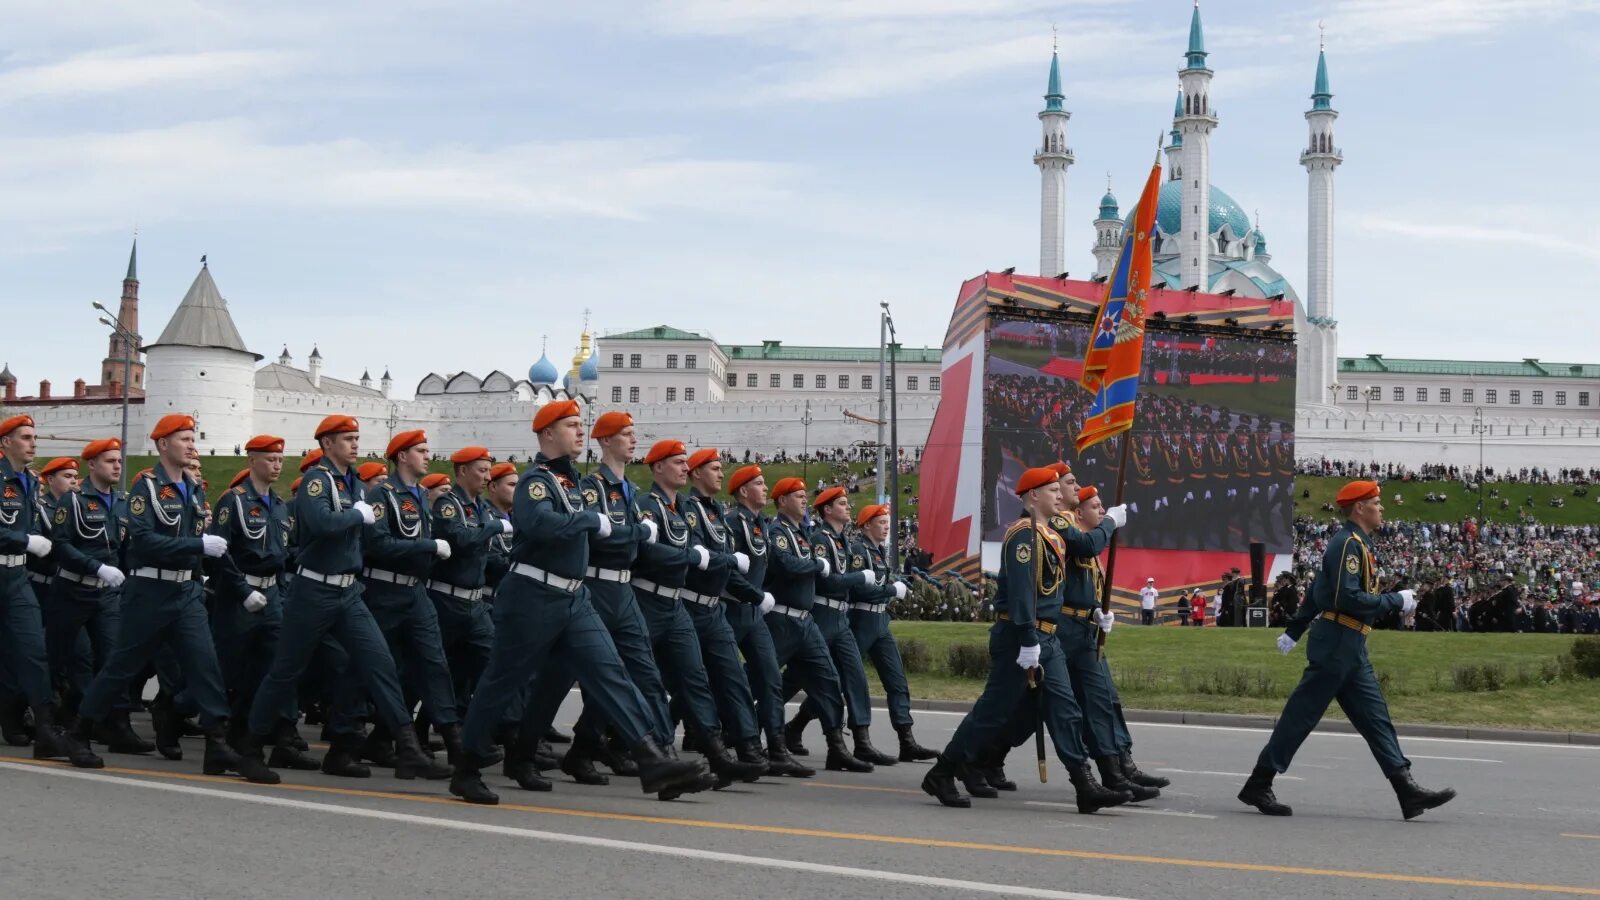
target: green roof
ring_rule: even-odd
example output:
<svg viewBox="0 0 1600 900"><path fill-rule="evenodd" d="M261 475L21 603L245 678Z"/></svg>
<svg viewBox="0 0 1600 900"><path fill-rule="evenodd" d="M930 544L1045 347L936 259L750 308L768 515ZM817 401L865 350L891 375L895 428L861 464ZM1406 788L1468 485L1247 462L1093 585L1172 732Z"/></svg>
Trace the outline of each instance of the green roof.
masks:
<svg viewBox="0 0 1600 900"><path fill-rule="evenodd" d="M712 340L710 335L691 332L665 325L659 325L654 327L603 335L606 339L617 340Z"/></svg>
<svg viewBox="0 0 1600 900"><path fill-rule="evenodd" d="M1517 361L1432 360L1418 359L1388 359L1379 354L1370 354L1363 358L1339 358L1338 373L1459 375L1497 377L1525 377L1600 378L1600 365L1544 362L1534 358Z"/></svg>
<svg viewBox="0 0 1600 900"><path fill-rule="evenodd" d="M721 349L729 358L730 362L752 360L773 361L875 362L879 360L879 347L869 347L784 346L779 341L767 341L760 345L721 345ZM900 347L895 357L897 361L911 363L939 363L943 352L937 348L912 348Z"/></svg>

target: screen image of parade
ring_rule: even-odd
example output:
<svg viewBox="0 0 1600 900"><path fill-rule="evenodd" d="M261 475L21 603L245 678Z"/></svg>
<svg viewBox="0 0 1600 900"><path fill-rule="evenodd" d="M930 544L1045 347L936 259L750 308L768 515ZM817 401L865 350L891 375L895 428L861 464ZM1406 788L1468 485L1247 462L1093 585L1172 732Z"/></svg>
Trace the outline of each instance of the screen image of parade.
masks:
<svg viewBox="0 0 1600 900"><path fill-rule="evenodd" d="M1252 541L1264 542L1267 553L1292 553L1293 431L1296 346L1283 336L1245 329L1169 331L1152 319L1147 334L1123 497L1132 514L1130 524L1119 532L1119 543L1132 548L1244 552ZM1060 459L1070 463L1080 484L1097 486L1107 507L1113 503L1121 436L1076 453L1075 438L1092 398L1077 382L1092 322L1084 317L1047 320L995 319L989 330L985 383L983 540L998 541L1022 508L1012 488L1023 469Z"/></svg>

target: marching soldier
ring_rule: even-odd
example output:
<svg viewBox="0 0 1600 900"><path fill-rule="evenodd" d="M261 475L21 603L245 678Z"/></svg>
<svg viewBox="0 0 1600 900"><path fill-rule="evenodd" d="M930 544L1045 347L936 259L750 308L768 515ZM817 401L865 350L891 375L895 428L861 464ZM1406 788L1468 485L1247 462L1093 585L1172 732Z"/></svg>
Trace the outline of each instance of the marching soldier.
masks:
<svg viewBox="0 0 1600 900"><path fill-rule="evenodd" d="M80 738L92 735L94 726L110 714L117 699L126 696L129 685L163 648L170 646L180 664L187 696L199 709L206 742L204 772L215 775L233 771L255 783L275 784L281 779L259 759L238 752L228 743L229 704L210 630L198 571L204 559L217 559L227 552L227 540L205 532L207 509L200 486L184 471L194 449L195 423L188 415L170 414L161 418L150 433L158 454L158 464L131 487L127 503L128 538L125 556L129 572L123 588L121 619L116 642L106 664L88 688L80 706Z"/></svg>
<svg viewBox="0 0 1600 900"><path fill-rule="evenodd" d="M677 792L701 789L706 771L701 762L668 758L653 735L651 708L633 685L610 637L591 604L584 583L591 534L610 536L613 526L610 517L584 507L573 457L581 451L584 438L579 406L572 400L554 400L542 406L532 422L541 450L520 480L514 501L512 567L497 590L495 643L488 666L471 701L464 731L464 751L451 779L450 792L470 803L495 804L499 799L482 780L481 767L492 763L491 740L505 713L541 665L554 655L570 666L584 688L586 703L593 703L627 741L645 792L676 796ZM540 734L525 730L518 740L536 741Z"/></svg>
<svg viewBox="0 0 1600 900"><path fill-rule="evenodd" d="M388 479L389 475L387 466L384 462L374 461L369 461L360 464L356 469L357 477L366 492L370 494L382 483Z"/></svg>
<svg viewBox="0 0 1600 900"><path fill-rule="evenodd" d="M1354 727L1360 732L1398 796L1404 818L1409 820L1456 797L1455 790L1425 791L1412 779L1409 760L1404 756L1367 652L1366 637L1375 618L1397 611L1406 616L1416 609L1415 593L1408 589L1390 593L1377 593L1378 562L1369 537L1384 524L1379 484L1371 481L1352 481L1339 490L1335 500L1348 521L1329 539L1320 568L1299 609L1277 645L1287 655L1308 627L1307 668L1284 708L1238 799L1271 816L1291 816L1292 808L1277 801L1271 786L1275 776L1286 771L1300 746L1323 715L1329 702L1336 699Z"/></svg>
<svg viewBox="0 0 1600 900"><path fill-rule="evenodd" d="M471 694L486 664L493 645L493 625L484 598L486 570L493 540L511 535L511 521L494 516L482 494L488 484L493 463L487 448L467 446L451 455L455 484L433 504L433 519L436 535L451 546L450 556L435 563L427 590L437 613L441 639L454 686L459 715L463 715Z"/></svg>
<svg viewBox="0 0 1600 900"><path fill-rule="evenodd" d="M765 585L777 604L764 617L772 637L777 663L786 668L783 691L788 694L791 683L805 690L809 699L816 699L816 715L822 724L827 748L826 767L829 771L871 772L874 764L858 759L848 749L843 738L844 700L831 652L813 616L819 578L832 575L832 564L825 555L814 554L801 522L806 505L805 486L801 479L791 477L778 480L772 491L777 515L768 521L771 553ZM786 726L784 738L792 754L796 752L791 742L791 730Z"/></svg>
<svg viewBox="0 0 1600 900"><path fill-rule="evenodd" d="M451 484L449 477L441 473L424 474L417 483L425 492L425 501L429 508L449 491Z"/></svg>
<svg viewBox="0 0 1600 900"><path fill-rule="evenodd" d="M490 470L486 493L488 514L507 524L511 523L512 500L515 493L518 473L515 464L507 462L493 464ZM509 569L511 544L509 526L500 534L490 537L489 554L485 567L485 598L492 602L496 587Z"/></svg>

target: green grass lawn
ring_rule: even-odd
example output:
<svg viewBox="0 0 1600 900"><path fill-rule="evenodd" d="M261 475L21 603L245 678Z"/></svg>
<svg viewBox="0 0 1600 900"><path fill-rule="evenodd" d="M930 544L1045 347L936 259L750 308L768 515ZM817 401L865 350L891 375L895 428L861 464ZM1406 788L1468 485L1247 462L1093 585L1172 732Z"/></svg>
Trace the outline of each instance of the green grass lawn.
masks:
<svg viewBox="0 0 1600 900"><path fill-rule="evenodd" d="M1600 732L1600 681L1554 679L1558 659L1576 638L1556 635L1407 633L1379 631L1369 638L1369 651L1397 721L1406 722ZM1277 630L1150 628L1123 624L1112 633L1107 652L1125 705L1137 708L1275 715L1298 680L1305 663L1301 650L1284 657L1273 648ZM959 643L986 646L987 624L896 621L893 632L902 640L914 639L930 646L935 671L910 675L913 697L939 699L973 699L981 691L982 681L952 676L945 665L949 646ZM1493 666L1507 684L1499 690L1463 691L1456 688L1458 666ZM1343 717L1335 704L1328 714Z"/></svg>

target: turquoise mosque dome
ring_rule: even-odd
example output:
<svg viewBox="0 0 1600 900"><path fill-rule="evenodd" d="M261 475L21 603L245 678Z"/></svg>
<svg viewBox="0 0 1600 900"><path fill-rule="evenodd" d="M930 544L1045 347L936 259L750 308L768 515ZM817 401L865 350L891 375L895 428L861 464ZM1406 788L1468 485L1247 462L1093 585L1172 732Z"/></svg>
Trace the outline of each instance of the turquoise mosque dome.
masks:
<svg viewBox="0 0 1600 900"><path fill-rule="evenodd" d="M1229 225L1235 238L1241 238L1251 230L1251 221L1237 201L1213 184L1210 189L1207 234L1214 234L1225 225ZM1175 235L1181 231L1182 184L1177 181L1167 181L1160 188L1157 211L1158 227L1162 233ZM1126 216L1125 223L1131 228L1137 209L1137 203Z"/></svg>

